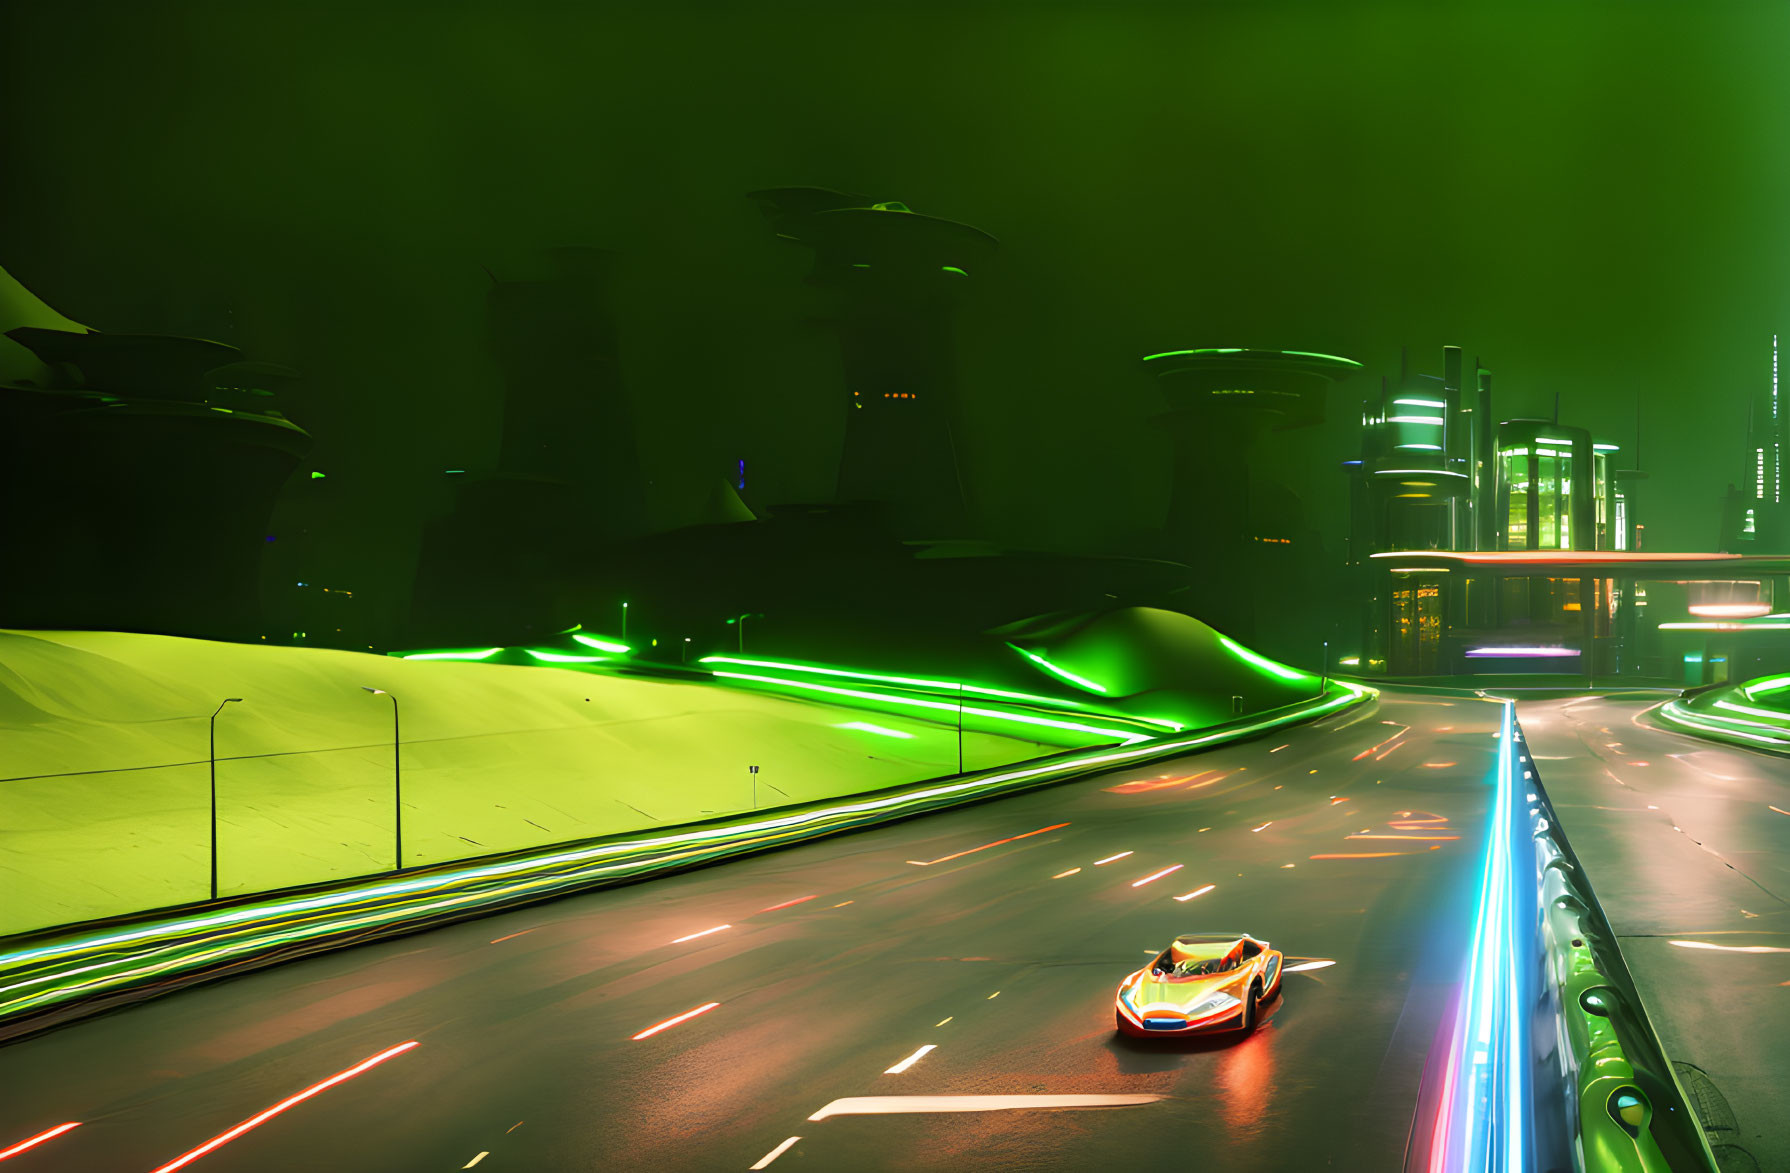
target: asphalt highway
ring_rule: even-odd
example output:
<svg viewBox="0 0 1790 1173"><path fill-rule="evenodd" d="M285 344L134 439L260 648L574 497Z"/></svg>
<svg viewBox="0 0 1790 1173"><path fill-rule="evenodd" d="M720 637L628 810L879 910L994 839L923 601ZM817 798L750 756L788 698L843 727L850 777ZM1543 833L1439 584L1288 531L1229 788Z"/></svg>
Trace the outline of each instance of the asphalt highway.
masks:
<svg viewBox="0 0 1790 1173"><path fill-rule="evenodd" d="M1124 1167L1399 1169L1423 1067L1461 973L1477 896L1500 706L1483 700L1387 690L1379 703L1245 743L640 884L601 891L211 983L0 1047L0 1151L68 1122L75 1126L3 1161L6 1173L199 1170L204 1173L655 1170L1074 1170ZM1288 954L1284 993L1249 1037L1132 1041L1113 1032L1116 984L1179 933L1248 931Z"/></svg>
<svg viewBox="0 0 1790 1173"><path fill-rule="evenodd" d="M1733 1110L1736 1129L1710 1129L1711 1143L1735 1142L1773 1173L1790 1171L1790 806L1790 759L1707 741L1651 725L1644 712L1675 693L1641 693L1518 703L1518 714L1543 783L1620 942L1624 957L1670 1058L1702 1069Z"/></svg>

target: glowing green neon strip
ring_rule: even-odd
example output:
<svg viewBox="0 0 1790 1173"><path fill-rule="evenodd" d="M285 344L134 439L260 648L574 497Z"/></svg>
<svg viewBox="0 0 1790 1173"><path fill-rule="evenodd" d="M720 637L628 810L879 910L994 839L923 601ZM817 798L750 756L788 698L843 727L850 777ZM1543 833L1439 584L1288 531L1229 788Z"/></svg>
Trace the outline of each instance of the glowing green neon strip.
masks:
<svg viewBox="0 0 1790 1173"><path fill-rule="evenodd" d="M978 686L955 681L907 677L780 661L724 656L705 656L697 662L704 664L721 663L909 686L940 691L973 693L977 695L1015 700L1054 707L1092 708L1086 702L1068 698L1055 698ZM1152 725L1178 732L1186 728L1186 724L1168 720L1096 710L1104 715Z"/></svg>
<svg viewBox="0 0 1790 1173"><path fill-rule="evenodd" d="M1781 747L1785 745L1785 739L1777 737L1767 737L1742 731L1716 722L1731 720L1723 718L1714 718L1707 715L1693 715L1684 709L1680 702L1672 701L1661 707L1659 711L1662 717L1672 722L1727 737L1737 737L1756 742Z"/></svg>
<svg viewBox="0 0 1790 1173"><path fill-rule="evenodd" d="M510 877L528 871L665 848L677 850L631 864L635 873L688 864L692 856L711 858L759 848L761 840L740 841L739 836L763 833L763 840L788 839L803 832L822 833L876 820L852 817L881 814L940 800L945 806L977 791L1013 789L1015 784L1036 784L1054 774L1077 772L1236 739L1317 716L1377 694L1376 690L1336 681L1343 693L1261 722L1136 749L1091 751L1046 764L886 797L735 825L700 829L656 838L589 847L302 899L290 899L73 940L0 955L0 967L72 957L117 945L209 930L248 931L272 918L335 909L466 883ZM0 994L50 980L63 980L111 966L130 964L158 952L174 954L168 960L0 1003L0 1016L41 1008L94 990L123 988L133 981L190 971L220 958L266 950L279 944L382 923L440 915L443 910L475 901L494 903L554 885L566 888L585 886L595 877L631 869L627 861L578 868L565 874L530 879L505 887L386 909L357 920L313 924L199 953L184 947L203 943L178 941L0 988ZM706 846L718 849L705 853L693 849Z"/></svg>
<svg viewBox="0 0 1790 1173"><path fill-rule="evenodd" d="M1228 354L1257 353L1265 355L1286 355L1302 357L1309 357L1342 363L1358 369L1363 365L1359 362L1338 356L1293 350L1269 350L1251 351L1247 348L1204 348L1162 352L1145 356L1143 361L1149 361L1160 358L1212 354Z"/></svg>
<svg viewBox="0 0 1790 1173"><path fill-rule="evenodd" d="M1740 690L1750 699L1755 699L1754 692L1771 692L1790 686L1790 675L1782 675L1753 681L1743 686Z"/></svg>
<svg viewBox="0 0 1790 1173"><path fill-rule="evenodd" d="M482 650L448 651L413 653L398 657L405 660L450 660L479 661L487 659L503 650L496 647Z"/></svg>
<svg viewBox="0 0 1790 1173"><path fill-rule="evenodd" d="M631 651L630 646L620 642L601 638L581 633L574 633L572 637L574 641L602 651L617 654L625 654Z"/></svg>
<svg viewBox="0 0 1790 1173"><path fill-rule="evenodd" d="M1301 680L1310 679L1309 675L1271 660L1236 643L1223 635L1218 635L1219 641L1226 649L1239 658L1265 671L1288 680Z"/></svg>
<svg viewBox="0 0 1790 1173"><path fill-rule="evenodd" d="M943 266L941 271L967 277L967 273L963 269L952 266Z"/></svg>
<svg viewBox="0 0 1790 1173"><path fill-rule="evenodd" d="M550 652L532 649L524 649L529 656L539 661L551 663L590 663L607 661L610 657L602 656L585 656Z"/></svg>
<svg viewBox="0 0 1790 1173"><path fill-rule="evenodd" d="M715 671L713 676L782 686L911 707L986 717L992 719L1116 738L1126 743L1146 739L1147 735L1022 714L959 705L952 703L863 691L788 679L722 671Z"/></svg>
<svg viewBox="0 0 1790 1173"><path fill-rule="evenodd" d="M866 722L846 722L835 725L835 728L855 730L900 739L914 739L915 735Z"/></svg>
<svg viewBox="0 0 1790 1173"><path fill-rule="evenodd" d="M1781 727L1790 719L1790 715L1784 712L1737 704L1724 699L1719 699L1714 702L1715 707L1722 708L1751 715L1765 717L1776 723Z"/></svg>
<svg viewBox="0 0 1790 1173"><path fill-rule="evenodd" d="M1093 692L1104 694L1108 691L1105 686L1075 674L1040 655L1009 643L1008 646L1021 655L1049 672L1070 683Z"/></svg>

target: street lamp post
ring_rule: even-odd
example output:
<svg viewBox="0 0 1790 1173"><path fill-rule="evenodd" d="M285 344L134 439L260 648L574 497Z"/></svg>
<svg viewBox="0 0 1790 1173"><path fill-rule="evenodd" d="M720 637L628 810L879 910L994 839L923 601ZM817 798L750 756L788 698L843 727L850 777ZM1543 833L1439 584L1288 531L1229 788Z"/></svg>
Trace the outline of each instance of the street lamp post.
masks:
<svg viewBox="0 0 1790 1173"><path fill-rule="evenodd" d="M402 840L401 763L399 720L399 708L397 698L385 690L362 685L363 690L376 695L386 695L391 699L393 708L394 764L394 824L395 870L401 871L403 867Z"/></svg>
<svg viewBox="0 0 1790 1173"><path fill-rule="evenodd" d="M225 698L210 717L209 725L210 793L210 898L214 901L218 899L219 889L218 848L218 821L215 734L216 719L228 703L240 703L242 698Z"/></svg>

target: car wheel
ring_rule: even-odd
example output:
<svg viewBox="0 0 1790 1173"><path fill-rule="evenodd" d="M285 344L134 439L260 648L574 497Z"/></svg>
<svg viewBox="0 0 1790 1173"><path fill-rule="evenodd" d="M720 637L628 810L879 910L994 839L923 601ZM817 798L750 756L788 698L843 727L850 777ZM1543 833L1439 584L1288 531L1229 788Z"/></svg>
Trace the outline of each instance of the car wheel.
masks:
<svg viewBox="0 0 1790 1173"><path fill-rule="evenodd" d="M1131 1032L1129 1023L1127 1022L1122 1013L1115 1010L1115 1025L1116 1029L1119 1033L1129 1035Z"/></svg>
<svg viewBox="0 0 1790 1173"><path fill-rule="evenodd" d="M1257 986L1253 984L1249 987L1244 1006L1241 1027L1244 1032L1252 1031L1256 1025L1258 1014L1258 999L1259 991Z"/></svg>

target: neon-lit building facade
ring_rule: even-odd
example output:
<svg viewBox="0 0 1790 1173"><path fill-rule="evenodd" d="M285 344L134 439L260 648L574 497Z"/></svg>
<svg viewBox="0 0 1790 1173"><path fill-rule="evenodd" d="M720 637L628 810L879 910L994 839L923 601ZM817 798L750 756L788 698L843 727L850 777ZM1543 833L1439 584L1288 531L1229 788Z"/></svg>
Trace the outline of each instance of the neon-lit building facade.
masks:
<svg viewBox="0 0 1790 1173"><path fill-rule="evenodd" d="M1721 546L1726 551L1772 553L1790 550L1790 509L1786 509L1783 462L1790 419L1786 419L1788 405L1781 403L1779 376L1779 337L1772 335L1769 377L1753 396L1749 406L1745 464L1738 483L1730 485L1722 519Z"/></svg>
<svg viewBox="0 0 1790 1173"><path fill-rule="evenodd" d="M1586 648L1612 672L1637 642L1621 638L1625 605L1641 601L1610 577L1567 573L1568 564L1541 559L1535 572L1518 573L1379 557L1390 552L1533 552L1539 554L1635 550L1639 531L1625 486L1639 473L1615 468L1619 446L1595 441L1590 431L1553 420L1496 418L1491 373L1476 361L1469 381L1460 347L1444 347L1441 376L1414 374L1403 361L1397 381L1383 380L1379 401L1362 405L1362 457L1345 463L1351 486L1352 533L1349 558L1358 588L1369 601L1361 633L1360 668L1401 676L1485 671L1492 664L1525 671L1578 669L1572 655L1542 656L1535 648Z"/></svg>

